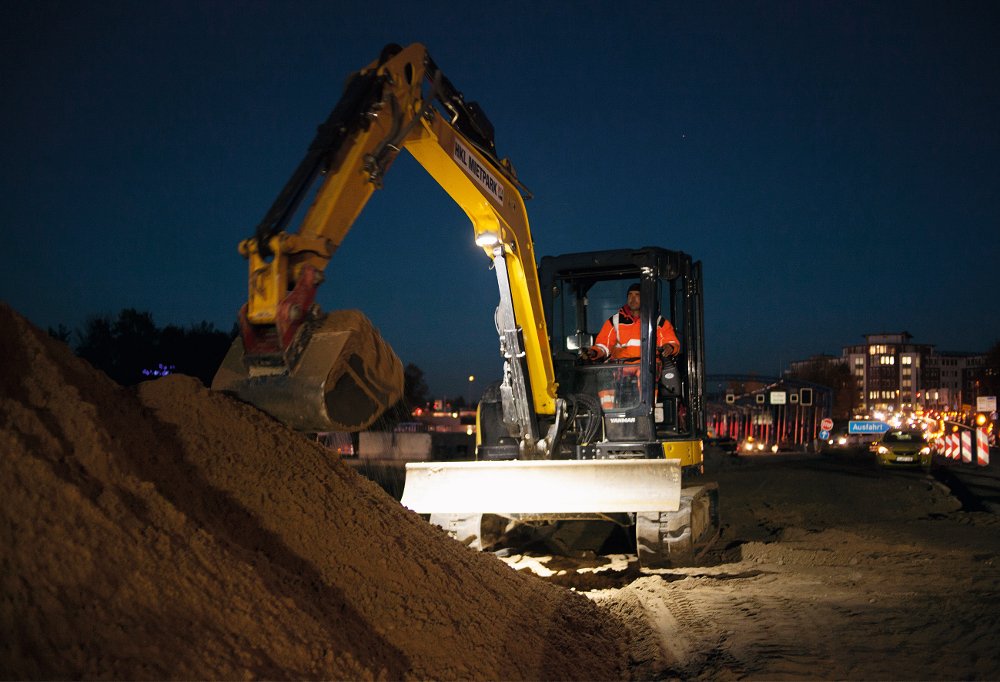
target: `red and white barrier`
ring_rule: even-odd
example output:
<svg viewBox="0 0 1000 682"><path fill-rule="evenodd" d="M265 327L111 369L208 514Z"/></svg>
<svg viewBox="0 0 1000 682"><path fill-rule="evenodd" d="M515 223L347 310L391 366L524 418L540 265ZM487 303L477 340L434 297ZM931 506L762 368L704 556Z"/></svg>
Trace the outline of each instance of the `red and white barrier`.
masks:
<svg viewBox="0 0 1000 682"><path fill-rule="evenodd" d="M972 433L969 431L961 431L961 455L963 463L971 463L972 459Z"/></svg>
<svg viewBox="0 0 1000 682"><path fill-rule="evenodd" d="M945 434L936 439L934 445L938 454L947 458L960 461L971 464L974 450L978 466L989 466L989 436L986 429L981 428L975 430L975 443L973 447L973 431Z"/></svg>
<svg viewBox="0 0 1000 682"><path fill-rule="evenodd" d="M958 433L950 433L941 436L937 439L936 443L939 454L950 459L959 459L961 450L961 443Z"/></svg>

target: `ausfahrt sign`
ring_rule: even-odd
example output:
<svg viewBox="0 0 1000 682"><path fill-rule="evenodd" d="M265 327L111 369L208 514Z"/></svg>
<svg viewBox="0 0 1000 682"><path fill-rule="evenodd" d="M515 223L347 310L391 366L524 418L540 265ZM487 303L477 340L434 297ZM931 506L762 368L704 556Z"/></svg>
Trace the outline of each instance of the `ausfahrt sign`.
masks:
<svg viewBox="0 0 1000 682"><path fill-rule="evenodd" d="M886 423L881 421L857 421L851 420L849 424L848 432L852 434L882 434L889 430L890 426Z"/></svg>

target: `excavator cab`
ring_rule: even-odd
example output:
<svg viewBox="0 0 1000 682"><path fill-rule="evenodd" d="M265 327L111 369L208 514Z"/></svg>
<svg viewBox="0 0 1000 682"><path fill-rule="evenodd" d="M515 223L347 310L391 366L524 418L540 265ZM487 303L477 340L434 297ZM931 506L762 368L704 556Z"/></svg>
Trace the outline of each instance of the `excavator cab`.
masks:
<svg viewBox="0 0 1000 682"><path fill-rule="evenodd" d="M701 443L705 429L703 409L704 378L701 265L685 253L652 247L635 250L596 251L541 258L539 276L559 394L567 396L593 396L600 405L601 431L598 437L586 438L583 428L568 432L561 443L564 450L572 443L576 459L663 458L666 453L680 458L685 466L701 466ZM642 329L639 359L630 361L614 360L590 363L582 354L592 344L603 324L623 306L629 285L639 283L641 294L640 324ZM682 346L679 355L665 358L656 351L656 326L662 319L672 325Z"/></svg>

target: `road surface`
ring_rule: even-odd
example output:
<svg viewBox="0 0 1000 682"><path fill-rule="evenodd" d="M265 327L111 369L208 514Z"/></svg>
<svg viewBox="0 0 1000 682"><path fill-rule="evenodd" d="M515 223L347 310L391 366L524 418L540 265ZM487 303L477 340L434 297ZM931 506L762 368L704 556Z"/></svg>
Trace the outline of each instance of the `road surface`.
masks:
<svg viewBox="0 0 1000 682"><path fill-rule="evenodd" d="M828 455L773 455L741 459L708 451L709 478L720 482L723 523L722 540L701 566L642 574L629 555L577 559L513 556L505 560L517 569L548 573L545 579L583 591L622 619L629 634L630 668L633 679L838 679L869 680L999 679L1000 670L1000 516L965 503L943 481L960 481L966 489L960 497L981 493L989 506L998 490L993 470L945 467L931 476L919 471L879 471L868 452L861 450Z"/></svg>

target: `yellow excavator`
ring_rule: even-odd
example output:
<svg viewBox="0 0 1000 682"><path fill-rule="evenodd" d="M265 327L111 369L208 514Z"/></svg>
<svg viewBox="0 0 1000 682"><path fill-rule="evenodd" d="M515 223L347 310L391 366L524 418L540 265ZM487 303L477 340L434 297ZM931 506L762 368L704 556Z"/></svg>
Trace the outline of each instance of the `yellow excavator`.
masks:
<svg viewBox="0 0 1000 682"><path fill-rule="evenodd" d="M569 254L536 261L524 201L530 196L508 159L497 155L493 128L484 111L453 86L420 44L386 46L377 60L350 76L343 95L317 133L304 158L251 237L241 242L238 250L249 262L248 300L239 313L239 335L213 381L213 389L230 392L302 432L358 431L366 428L403 395L402 363L360 311L322 312L314 301L325 268L400 150L407 149L471 219L474 240L491 262L500 291L495 316L502 366L500 381L488 388L478 408L476 461L408 463L402 503L473 547L489 548L513 528L555 528L567 522L596 522L634 531L638 556L646 568L693 562L718 534L718 491L713 484L682 486L682 479L702 472L704 431L701 267L686 254L655 247ZM636 282L641 287L641 353L638 361L593 363L582 352L594 343L594 333L624 300L625 289ZM670 319L682 344L681 360L660 357L655 345L658 318ZM292 226L308 197L310 203L297 227Z"/></svg>

